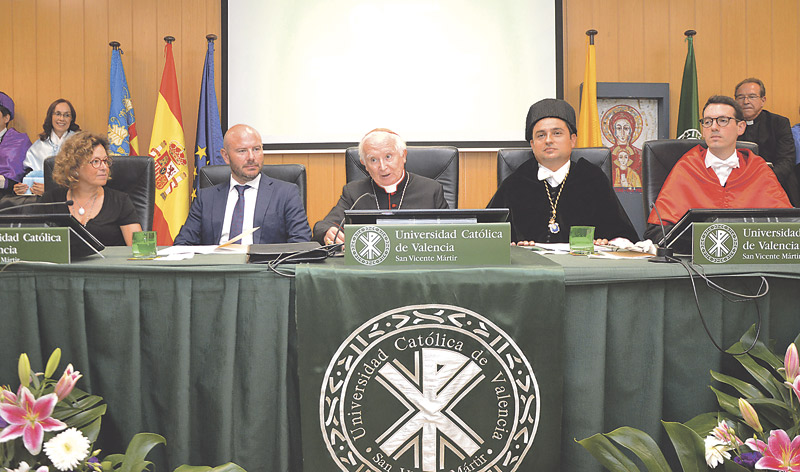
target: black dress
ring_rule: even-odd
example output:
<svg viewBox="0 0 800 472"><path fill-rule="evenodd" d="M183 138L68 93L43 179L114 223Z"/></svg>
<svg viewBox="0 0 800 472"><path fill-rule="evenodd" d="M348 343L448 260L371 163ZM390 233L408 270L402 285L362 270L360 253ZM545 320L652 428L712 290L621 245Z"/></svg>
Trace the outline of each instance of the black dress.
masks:
<svg viewBox="0 0 800 472"><path fill-rule="evenodd" d="M550 189L554 203L560 187L552 188L546 182L538 180L538 163L534 158L522 164L516 171L503 182L488 205L489 208L509 208L509 220L511 224L511 238L512 242L525 241L534 241L544 243L563 243L569 241L570 226L595 226L594 237L609 239L623 237L635 242L638 236L607 178L600 168L583 159L571 163L568 176L562 184L564 187L556 208L556 220L560 227L559 233L551 233L548 228L551 212L550 201L545 193Z"/></svg>
<svg viewBox="0 0 800 472"><path fill-rule="evenodd" d="M128 194L110 188L104 187L104 197L103 204L98 214L84 225L91 234L106 246L126 246L120 227L130 224L139 223L138 215ZM58 202L66 202L67 188L59 188L45 193L40 200L41 203Z"/></svg>

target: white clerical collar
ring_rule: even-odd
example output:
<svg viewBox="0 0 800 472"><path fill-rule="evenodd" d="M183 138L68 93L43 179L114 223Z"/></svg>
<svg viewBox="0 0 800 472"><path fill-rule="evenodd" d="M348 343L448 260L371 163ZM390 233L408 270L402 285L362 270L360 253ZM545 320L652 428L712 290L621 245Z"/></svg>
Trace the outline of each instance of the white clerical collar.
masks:
<svg viewBox="0 0 800 472"><path fill-rule="evenodd" d="M384 186L376 182L376 184L380 187L388 194L392 194L396 192L397 190L398 185L402 182L405 177L405 170L403 170L403 173L401 177L398 181L393 184L386 186Z"/></svg>
<svg viewBox="0 0 800 472"><path fill-rule="evenodd" d="M243 184L241 184L233 178L233 175L231 176L229 186L229 190L233 190L235 185L249 185L251 188L258 189L261 177L261 172L255 178Z"/></svg>
<svg viewBox="0 0 800 472"><path fill-rule="evenodd" d="M747 125L751 125L755 122L752 120L745 120L745 121Z"/></svg>
<svg viewBox="0 0 800 472"><path fill-rule="evenodd" d="M706 153L704 162L706 167L710 168L714 171L718 178L720 185L724 186L733 169L739 167L739 159L736 150L734 149L733 153L725 159L721 159L715 155L709 150Z"/></svg>
<svg viewBox="0 0 800 472"><path fill-rule="evenodd" d="M564 181L570 168L570 159L564 165L555 171L553 171L539 164L538 165L538 173L537 177L539 181L546 180L551 187L557 187Z"/></svg>

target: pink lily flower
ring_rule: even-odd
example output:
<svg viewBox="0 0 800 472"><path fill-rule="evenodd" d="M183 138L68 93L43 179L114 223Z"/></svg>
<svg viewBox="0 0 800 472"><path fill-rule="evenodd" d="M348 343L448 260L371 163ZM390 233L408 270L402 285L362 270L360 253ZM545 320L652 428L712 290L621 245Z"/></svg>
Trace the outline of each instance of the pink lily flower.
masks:
<svg viewBox="0 0 800 472"><path fill-rule="evenodd" d="M757 414L755 410L749 402L743 398L739 398L738 403L739 408L742 416L746 424L752 428L757 432L761 433L763 429L761 425Z"/></svg>
<svg viewBox="0 0 800 472"><path fill-rule="evenodd" d="M793 383L785 382L789 384L800 401L800 375L795 378Z"/></svg>
<svg viewBox="0 0 800 472"><path fill-rule="evenodd" d="M79 371L73 371L73 366L69 363L62 376L57 383L55 387L55 392L60 402L69 395L77 382L82 376Z"/></svg>
<svg viewBox="0 0 800 472"><path fill-rule="evenodd" d="M791 343L787 349L785 356L784 365L786 380L788 382L793 383L800 372L800 359L798 356L798 351L795 344Z"/></svg>
<svg viewBox="0 0 800 472"><path fill-rule="evenodd" d="M747 443L750 447L752 442L764 456L755 464L757 469L767 469L791 472L800 472L800 436L796 436L791 442L785 431L778 429L770 432L770 438L765 446L763 442L756 440L748 440Z"/></svg>
<svg viewBox="0 0 800 472"><path fill-rule="evenodd" d="M713 429L711 433L715 438L721 441L734 447L739 446L743 444L741 440L737 437L734 430L729 427L725 421L719 421L718 426Z"/></svg>
<svg viewBox="0 0 800 472"><path fill-rule="evenodd" d="M41 452L44 431L57 431L65 429L67 425L61 421L50 417L58 400L56 394L52 393L36 399L27 387L21 387L19 393L19 404L0 403L0 415L9 425L0 432L0 442L5 442L22 436L24 446L34 456Z"/></svg>

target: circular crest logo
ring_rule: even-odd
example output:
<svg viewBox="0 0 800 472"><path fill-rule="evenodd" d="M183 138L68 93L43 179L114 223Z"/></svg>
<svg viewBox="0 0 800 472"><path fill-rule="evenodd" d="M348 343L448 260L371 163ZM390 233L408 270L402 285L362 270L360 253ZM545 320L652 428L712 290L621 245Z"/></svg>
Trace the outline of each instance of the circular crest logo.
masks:
<svg viewBox="0 0 800 472"><path fill-rule="evenodd" d="M351 238L350 249L351 253L355 260L361 264L370 266L379 264L384 261L390 252L390 241L388 235L380 228L376 226L365 226L358 229Z"/></svg>
<svg viewBox="0 0 800 472"><path fill-rule="evenodd" d="M320 401L320 421L321 431L331 456L342 471L462 472L512 472L517 470L532 444L538 425L540 411L539 388L530 364L513 339L486 318L472 311L453 306L432 304L402 307L383 313L366 322L343 342L330 363L324 376Z"/></svg>
<svg viewBox="0 0 800 472"><path fill-rule="evenodd" d="M735 232L729 226L722 224L713 224L704 230L700 238L700 250L704 257L713 263L723 263L728 261L735 255L738 248L738 238Z"/></svg>

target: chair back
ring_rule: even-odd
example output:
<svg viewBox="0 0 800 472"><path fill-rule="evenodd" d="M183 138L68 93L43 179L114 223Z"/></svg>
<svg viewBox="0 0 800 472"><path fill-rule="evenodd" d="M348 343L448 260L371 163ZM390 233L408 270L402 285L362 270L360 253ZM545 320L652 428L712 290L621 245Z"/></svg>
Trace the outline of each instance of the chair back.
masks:
<svg viewBox="0 0 800 472"><path fill-rule="evenodd" d="M307 178L305 165L297 164L271 164L269 165L263 165L262 170L263 174L275 179L295 184L298 188L301 196L304 208L307 208ZM207 165L199 169L198 174L198 184L200 189L209 187L224 183L229 182L231 176L230 165Z"/></svg>
<svg viewBox="0 0 800 472"><path fill-rule="evenodd" d="M113 163L111 173L111 177L106 185L110 188L120 191L129 195L138 215L143 230L148 231L152 230L155 199L155 181L154 160L148 156L112 156ZM44 178L45 192L57 187L51 178L54 166L54 156L44 160Z"/></svg>
<svg viewBox="0 0 800 472"><path fill-rule="evenodd" d="M675 164L688 151L698 145L707 147L704 141L699 139L665 139L645 142L642 151L642 178L644 214L648 215L659 194L664 182ZM745 141L737 141L736 149L747 149L756 154L758 153L758 145L754 143Z"/></svg>
<svg viewBox="0 0 800 472"><path fill-rule="evenodd" d="M530 147L522 148L509 148L499 149L497 155L497 187L521 165L525 162L535 158ZM586 148L573 148L570 158L573 162L577 162L581 158L585 158L591 163L601 168L604 173L610 182L612 169L611 162L611 154L610 149L603 147L590 147Z"/></svg>
<svg viewBox="0 0 800 472"><path fill-rule="evenodd" d="M459 157L457 148L449 146L407 146L408 151L405 168L409 172L427 177L437 181L443 186L445 200L452 209L458 208ZM357 147L346 148L345 156L346 166L346 180L348 182L361 179L370 176L360 160Z"/></svg>

